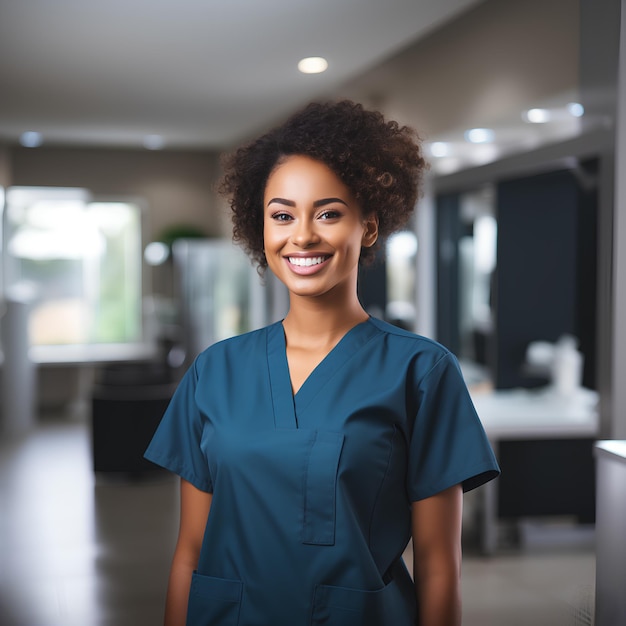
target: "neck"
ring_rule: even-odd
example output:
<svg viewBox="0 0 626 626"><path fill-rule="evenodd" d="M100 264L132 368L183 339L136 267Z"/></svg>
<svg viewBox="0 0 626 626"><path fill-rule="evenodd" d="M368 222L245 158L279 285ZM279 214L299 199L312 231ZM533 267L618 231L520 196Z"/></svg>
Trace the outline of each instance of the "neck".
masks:
<svg viewBox="0 0 626 626"><path fill-rule="evenodd" d="M335 298L328 300L322 297L314 298L297 297L291 294L289 311L285 318L283 325L287 334L293 337L299 337L302 342L306 341L324 343L332 343L340 336L356 325L368 319L368 315L354 293L353 297L339 301Z"/></svg>

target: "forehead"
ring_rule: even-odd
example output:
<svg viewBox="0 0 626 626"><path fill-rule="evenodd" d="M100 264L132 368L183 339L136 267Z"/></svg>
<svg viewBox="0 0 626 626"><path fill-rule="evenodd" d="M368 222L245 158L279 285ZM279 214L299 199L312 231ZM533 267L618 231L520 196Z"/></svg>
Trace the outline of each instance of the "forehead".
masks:
<svg viewBox="0 0 626 626"><path fill-rule="evenodd" d="M336 192L340 190L342 194L350 195L350 190L332 170L324 163L306 156L298 155L291 155L278 162L268 177L265 190L266 196L272 189L281 188L299 194L316 191L321 194L326 189L332 189Z"/></svg>

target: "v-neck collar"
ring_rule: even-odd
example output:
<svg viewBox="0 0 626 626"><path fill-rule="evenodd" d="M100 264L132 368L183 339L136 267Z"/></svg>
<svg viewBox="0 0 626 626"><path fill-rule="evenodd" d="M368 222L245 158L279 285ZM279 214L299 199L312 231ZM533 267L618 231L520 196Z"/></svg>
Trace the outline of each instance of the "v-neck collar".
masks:
<svg viewBox="0 0 626 626"><path fill-rule="evenodd" d="M368 319L349 329L340 340L314 369L302 384L295 395L293 395L286 351L286 338L282 322L278 322L268 327L267 342L267 357L275 424L276 428L298 428L298 411L304 410L326 383L377 331L376 326Z"/></svg>

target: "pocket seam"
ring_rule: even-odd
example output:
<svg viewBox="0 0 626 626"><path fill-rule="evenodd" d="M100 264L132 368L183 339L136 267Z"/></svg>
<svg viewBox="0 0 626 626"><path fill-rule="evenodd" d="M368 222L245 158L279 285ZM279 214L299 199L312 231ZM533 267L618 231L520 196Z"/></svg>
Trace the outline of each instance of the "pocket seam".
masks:
<svg viewBox="0 0 626 626"><path fill-rule="evenodd" d="M329 431L316 431L309 448L303 483L303 519L301 531L301 539L303 543L315 545L334 545L335 539L337 475L345 435ZM330 508L319 504L321 499L328 499L332 502Z"/></svg>
<svg viewBox="0 0 626 626"><path fill-rule="evenodd" d="M231 626L237 626L240 622L244 585L242 581L205 575L195 570L193 574L188 603L188 612L192 608L192 602L195 609L195 618L200 618L203 624L206 617L205 613L208 609L211 619L217 618L220 607L228 613L220 615L220 624ZM190 624L196 624L193 620ZM210 612L217 610L218 612Z"/></svg>

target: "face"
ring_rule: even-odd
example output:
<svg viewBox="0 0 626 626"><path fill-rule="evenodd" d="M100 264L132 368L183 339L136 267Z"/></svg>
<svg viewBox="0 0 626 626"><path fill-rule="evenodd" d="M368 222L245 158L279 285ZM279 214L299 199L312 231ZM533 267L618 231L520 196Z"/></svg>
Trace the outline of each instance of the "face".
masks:
<svg viewBox="0 0 626 626"><path fill-rule="evenodd" d="M264 195L264 236L265 254L270 268L287 287L292 294L303 296L320 296L350 290L355 292L359 258L362 246L369 247L375 243L378 231L376 215L364 217L352 193L325 164L304 156L291 156L276 166L268 179Z"/></svg>

